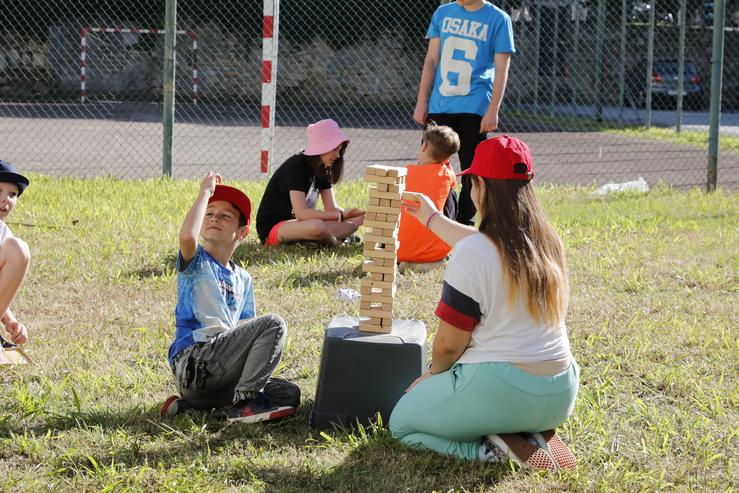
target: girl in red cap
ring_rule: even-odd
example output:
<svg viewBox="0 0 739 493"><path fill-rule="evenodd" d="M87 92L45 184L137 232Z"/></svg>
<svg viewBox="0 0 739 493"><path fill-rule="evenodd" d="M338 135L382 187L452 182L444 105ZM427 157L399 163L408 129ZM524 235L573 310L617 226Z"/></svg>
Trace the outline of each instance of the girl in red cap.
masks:
<svg viewBox="0 0 739 493"><path fill-rule="evenodd" d="M257 213L256 224L260 240L265 246L280 243L289 243L303 240L318 241L330 246L335 246L350 238L356 238L353 234L364 221L364 211L354 208L343 210L336 202L332 187L340 181L343 173L344 156L349 140L334 120L326 119L307 126L307 148L287 159L277 170L268 182ZM316 205L320 195L324 210L317 210Z"/></svg>
<svg viewBox="0 0 739 493"><path fill-rule="evenodd" d="M433 344L432 361L427 372L417 379L397 404L390 418L390 431L404 443L463 458L494 462L512 460L520 465L548 469L575 467L575 458L554 432L571 415L578 389L579 369L571 353L565 323L569 290L563 244L538 203L530 181L533 175L531 154L526 144L515 138L500 136L483 142L477 147L471 167L464 172L471 176L471 196L481 216L479 230L456 223L440 214L428 198L419 194L404 195L407 212L453 248L445 273L441 297L435 313L441 320Z"/></svg>
<svg viewBox="0 0 739 493"><path fill-rule="evenodd" d="M22 240L14 236L4 221L14 208L18 198L24 191L29 184L29 180L24 176L18 173L15 167L6 161L0 160L0 317L13 343L24 344L27 340L27 329L25 325L17 320L11 310L10 305L18 291L26 275L30 261L30 254L27 244Z"/></svg>

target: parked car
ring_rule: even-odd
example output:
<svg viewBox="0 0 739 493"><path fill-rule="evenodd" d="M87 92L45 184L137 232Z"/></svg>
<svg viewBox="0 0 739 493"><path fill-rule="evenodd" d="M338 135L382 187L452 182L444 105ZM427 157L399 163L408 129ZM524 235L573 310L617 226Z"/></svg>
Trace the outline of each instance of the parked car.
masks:
<svg viewBox="0 0 739 493"><path fill-rule="evenodd" d="M653 107L664 107L673 109L676 107L678 78L678 59L656 59L653 63L651 80L652 102ZM685 61L683 79L683 108L696 110L703 109L704 105L703 83L697 65L689 61ZM624 104L644 108L646 100L646 86L645 81L646 65L644 62L637 65L627 72L625 76L627 89L624 98Z"/></svg>

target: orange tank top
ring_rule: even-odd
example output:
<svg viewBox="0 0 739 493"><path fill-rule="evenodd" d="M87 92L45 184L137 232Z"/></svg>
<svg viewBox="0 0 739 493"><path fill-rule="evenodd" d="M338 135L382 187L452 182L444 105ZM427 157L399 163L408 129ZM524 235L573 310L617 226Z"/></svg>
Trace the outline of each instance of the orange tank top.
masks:
<svg viewBox="0 0 739 493"><path fill-rule="evenodd" d="M397 255L398 262L436 262L446 257L452 248L445 243L412 216L401 210L398 237L400 244ZM430 198L441 212L451 190L456 186L456 177L448 161L443 163L423 165L411 164L407 166L406 185L406 191L422 193Z"/></svg>

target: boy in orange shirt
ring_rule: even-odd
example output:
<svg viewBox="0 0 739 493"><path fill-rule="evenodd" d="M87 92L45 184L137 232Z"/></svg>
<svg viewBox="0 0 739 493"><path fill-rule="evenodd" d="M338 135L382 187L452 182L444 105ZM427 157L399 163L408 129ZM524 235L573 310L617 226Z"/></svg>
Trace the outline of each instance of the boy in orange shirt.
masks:
<svg viewBox="0 0 739 493"><path fill-rule="evenodd" d="M449 162L450 157L459 151L460 141L458 134L448 126L440 126L430 121L424 132L417 163L407 165L406 191L422 193L431 199L439 210L443 210L445 216L455 220L457 212L456 176ZM451 250L450 246L445 243L405 211L401 210L398 238L400 242L397 254L400 272L407 270L427 271L440 266Z"/></svg>

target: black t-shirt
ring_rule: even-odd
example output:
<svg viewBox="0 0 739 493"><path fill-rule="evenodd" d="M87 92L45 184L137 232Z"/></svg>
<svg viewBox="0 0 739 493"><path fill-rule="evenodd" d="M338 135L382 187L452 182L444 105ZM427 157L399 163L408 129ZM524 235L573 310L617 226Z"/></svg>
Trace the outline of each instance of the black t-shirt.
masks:
<svg viewBox="0 0 739 493"><path fill-rule="evenodd" d="M290 157L277 169L268 183L258 209L256 220L256 227L261 243L265 242L272 228L281 221L294 219L293 210L289 195L290 191L300 191L306 194L307 200L312 184L318 192L332 187L329 175L316 176L309 163L309 158L301 152Z"/></svg>

